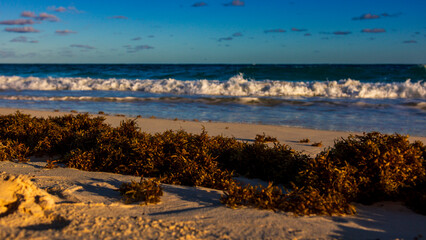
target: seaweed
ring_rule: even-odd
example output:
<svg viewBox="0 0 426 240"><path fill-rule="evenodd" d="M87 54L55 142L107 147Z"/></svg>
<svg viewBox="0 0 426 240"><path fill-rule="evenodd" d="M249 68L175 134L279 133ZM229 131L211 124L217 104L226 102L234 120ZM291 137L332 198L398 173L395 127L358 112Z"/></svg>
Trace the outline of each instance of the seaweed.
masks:
<svg viewBox="0 0 426 240"><path fill-rule="evenodd" d="M158 180L159 179L141 179L141 181L139 182L132 181L131 183L124 183L120 186L119 191L122 196L125 203L128 204L136 202L143 202L146 204L152 203L156 203L160 202L160 198L163 194L163 191Z"/></svg>
<svg viewBox="0 0 426 240"><path fill-rule="evenodd" d="M16 140L12 140L6 139L8 140L0 140L0 161L5 161L9 160L21 162L27 162L31 159L29 159L30 154L30 150L25 144L17 142Z"/></svg>
<svg viewBox="0 0 426 240"><path fill-rule="evenodd" d="M193 134L183 131L166 131L162 133L150 134L141 131L134 120L123 121L117 128L104 123L105 117L91 117L87 114L66 115L59 117L37 118L17 112L11 115L0 116L0 160L29 161L30 156L48 156L47 168L56 167L58 163L71 167L88 171L101 171L156 178L156 181L136 183L123 186L130 199L134 198L145 189L154 189L155 182L193 186L201 186L223 190L222 202L231 207L247 206L278 211L288 211L298 215L321 214L351 214L356 211L351 202L370 203L385 200L403 201L407 206L420 213L426 214L426 147L420 142L409 143L407 136L396 134L389 135L373 132L336 141L332 147L325 150L313 158L292 149L288 146L280 143L273 136L257 135L254 142L245 142L232 138L220 136L209 136L204 128L200 134ZM260 179L271 182L268 187L241 186L233 179L234 175Z"/></svg>
<svg viewBox="0 0 426 240"><path fill-rule="evenodd" d="M322 142L315 142L311 144L311 146L318 147L322 147L322 145L323 147Z"/></svg>

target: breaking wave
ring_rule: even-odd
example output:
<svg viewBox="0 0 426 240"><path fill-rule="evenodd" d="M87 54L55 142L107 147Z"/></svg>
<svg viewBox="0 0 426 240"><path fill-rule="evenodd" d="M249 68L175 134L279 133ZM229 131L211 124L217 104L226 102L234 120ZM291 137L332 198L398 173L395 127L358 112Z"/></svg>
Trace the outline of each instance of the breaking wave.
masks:
<svg viewBox="0 0 426 240"><path fill-rule="evenodd" d="M69 77L57 78L49 77L45 78L35 77L0 76L0 90L73 90L88 91L92 90L113 91L138 91L150 93L185 95L241 96L252 97L318 97L341 98L409 98L426 99L426 82L422 81L412 82L408 80L401 82L386 83L382 82L371 83L367 83L356 80L350 79L335 81L302 81L292 82L267 80L257 81L244 78L242 74L238 74L225 81L213 80L189 80L191 81L177 80L172 78L166 79L107 79L85 78L77 77L73 78Z"/></svg>

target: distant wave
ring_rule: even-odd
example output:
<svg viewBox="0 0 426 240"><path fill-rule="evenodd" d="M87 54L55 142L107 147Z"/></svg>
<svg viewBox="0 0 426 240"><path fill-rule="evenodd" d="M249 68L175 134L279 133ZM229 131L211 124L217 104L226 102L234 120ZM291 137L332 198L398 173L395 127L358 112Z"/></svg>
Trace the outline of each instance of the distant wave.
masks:
<svg viewBox="0 0 426 240"><path fill-rule="evenodd" d="M271 107L283 105L310 106L320 106L331 105L343 107L372 108L382 107L388 105L381 102L377 103L358 101L341 101L325 100L321 98L311 99L307 101L300 99L270 98L271 97L236 97L224 96L184 97L175 97L171 96L165 97L104 97L82 96L32 96L20 95L8 96L0 95L0 100L17 101L45 101L68 102L111 102L124 103L147 102L186 103L199 103L212 105L235 104L246 105L267 106ZM426 102L412 101L410 102L400 102L397 104L406 107L415 108L426 111Z"/></svg>
<svg viewBox="0 0 426 240"><path fill-rule="evenodd" d="M103 97L81 96L55 96L51 97L39 96L27 96L23 95L9 96L0 96L0 100L12 100L35 101L73 101L77 102L81 101L100 102L140 102L153 101L160 102L191 103L221 104L226 103L252 104L261 105L277 105L287 101L282 99L259 98L247 97L205 97L199 98L177 97Z"/></svg>
<svg viewBox="0 0 426 240"><path fill-rule="evenodd" d="M282 104L301 105L310 105L315 104L315 101L309 102L274 98L242 97L220 97L222 96L200 97L195 98L189 97L103 97L81 96L29 96L24 95L6 96L0 95L0 100L11 100L34 101L73 101L78 102L82 101L93 102L145 102L149 101L156 102L190 103L220 104L232 103L254 105L273 106ZM333 102L329 103L333 105Z"/></svg>
<svg viewBox="0 0 426 240"><path fill-rule="evenodd" d="M371 83L366 83L356 80L348 79L337 81L303 81L293 82L266 80L262 81L257 81L244 78L242 74L239 74L226 81L212 80L199 80L187 81L177 80L172 78L155 80L151 79L138 79L134 80L122 79L69 78L54 78L50 77L46 78L32 77L6 76L0 76L0 90L86 90L121 91L140 91L150 93L166 93L180 95L205 95L228 96L265 97L294 97L298 96L305 97L354 98L415 98L426 99L426 82L422 81L414 82L408 80L404 82L385 83L381 82Z"/></svg>

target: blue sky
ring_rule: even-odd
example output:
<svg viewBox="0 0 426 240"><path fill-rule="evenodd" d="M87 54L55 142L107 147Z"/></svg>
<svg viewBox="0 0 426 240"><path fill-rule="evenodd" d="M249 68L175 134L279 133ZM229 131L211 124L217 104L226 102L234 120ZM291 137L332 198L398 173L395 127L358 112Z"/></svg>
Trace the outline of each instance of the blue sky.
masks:
<svg viewBox="0 0 426 240"><path fill-rule="evenodd" d="M119 1L105 0L0 0L0 63L259 63L426 63L426 0L360 0L356 1L326 0L208 0L201 1L185 0L123 0Z"/></svg>

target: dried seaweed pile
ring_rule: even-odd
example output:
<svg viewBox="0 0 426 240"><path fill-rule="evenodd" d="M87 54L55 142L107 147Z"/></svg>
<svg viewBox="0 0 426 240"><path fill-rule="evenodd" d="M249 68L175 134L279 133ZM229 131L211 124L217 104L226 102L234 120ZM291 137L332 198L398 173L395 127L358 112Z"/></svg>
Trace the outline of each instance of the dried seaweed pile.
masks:
<svg viewBox="0 0 426 240"><path fill-rule="evenodd" d="M259 135L254 143L240 142L233 138L218 136L210 136L204 131L199 134L191 134L184 131L167 131L163 133L151 134L141 132L134 121L129 120L121 123L119 127L112 127L104 123L104 118L100 117L91 118L87 114L71 115L47 118L36 118L18 112L12 115L0 116L0 160L28 161L30 156L49 156L48 166L59 162L71 167L89 171L103 171L147 177L153 177L164 183L209 187L225 191L221 201L231 207L247 206L293 212L300 215L311 214L350 214L356 212L351 202L369 203L384 200L395 200L402 201L418 212L426 214L426 148L421 142L409 143L407 137L396 134L392 135L385 135L378 133L369 133L362 136L353 136L336 142L334 146L311 158L277 142L275 138ZM140 198L158 200L159 191L151 194L143 189L159 189L150 183L124 185L122 193L128 195L130 202L132 198ZM242 186L232 179L237 175L274 182L267 187Z"/></svg>

